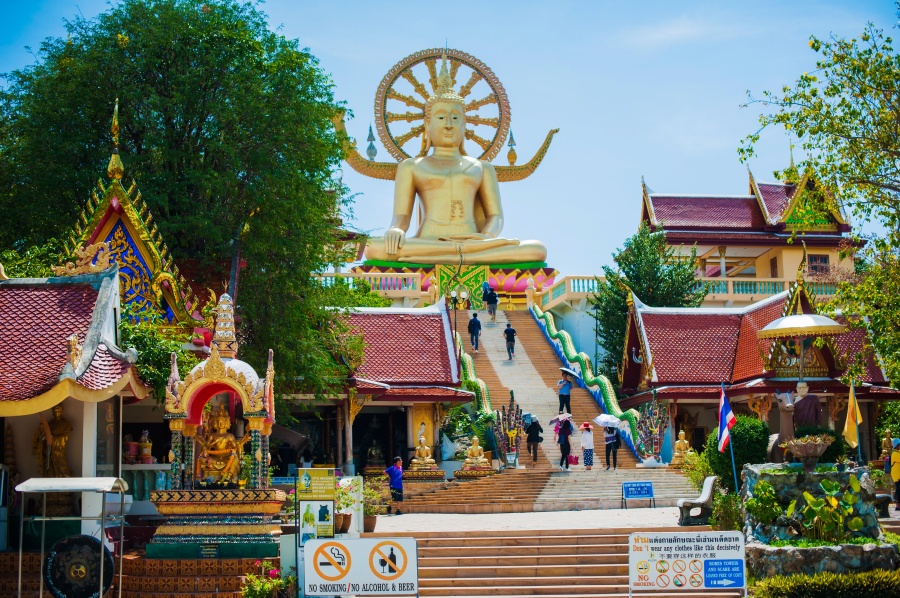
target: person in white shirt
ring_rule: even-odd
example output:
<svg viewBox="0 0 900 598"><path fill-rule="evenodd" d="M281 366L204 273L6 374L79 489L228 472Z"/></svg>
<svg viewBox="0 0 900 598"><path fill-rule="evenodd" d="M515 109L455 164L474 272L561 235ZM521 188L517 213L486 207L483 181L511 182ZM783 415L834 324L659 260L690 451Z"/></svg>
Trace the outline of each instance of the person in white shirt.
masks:
<svg viewBox="0 0 900 598"><path fill-rule="evenodd" d="M586 470L591 470L593 465L594 443L592 427L588 422L584 422L580 428L582 431L581 444L583 455L583 464Z"/></svg>

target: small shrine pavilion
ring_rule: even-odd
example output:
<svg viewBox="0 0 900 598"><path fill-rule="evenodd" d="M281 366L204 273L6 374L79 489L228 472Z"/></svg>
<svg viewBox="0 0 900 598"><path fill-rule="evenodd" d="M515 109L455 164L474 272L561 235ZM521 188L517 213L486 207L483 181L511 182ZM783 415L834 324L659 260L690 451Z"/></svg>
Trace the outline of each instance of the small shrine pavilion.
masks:
<svg viewBox="0 0 900 598"><path fill-rule="evenodd" d="M101 243L82 253L78 262L58 269L66 275L40 279L8 279L0 273L0 417L4 418L4 461L14 479L23 481L32 477L97 476L99 470L108 470L107 475L118 475L121 405L145 398L151 390L138 377L134 364L138 356L134 349L123 350L118 345L117 334L120 309L119 272L115 265L109 266L110 258L106 245ZM50 495L48 514L74 514L78 502L68 495ZM87 493L81 497L82 515L96 515L100 508L99 495ZM86 533L96 529L96 522L83 522Z"/></svg>

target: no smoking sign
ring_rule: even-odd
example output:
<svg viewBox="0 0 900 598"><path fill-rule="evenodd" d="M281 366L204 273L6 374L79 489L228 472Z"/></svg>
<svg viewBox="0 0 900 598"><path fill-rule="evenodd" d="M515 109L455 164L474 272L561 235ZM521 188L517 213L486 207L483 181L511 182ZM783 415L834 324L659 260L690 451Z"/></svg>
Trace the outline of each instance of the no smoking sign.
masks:
<svg viewBox="0 0 900 598"><path fill-rule="evenodd" d="M418 590L417 546L414 538L372 538L347 540L310 540L304 546L305 568L304 589L308 596L328 596L349 594L362 596L397 595L416 595Z"/></svg>

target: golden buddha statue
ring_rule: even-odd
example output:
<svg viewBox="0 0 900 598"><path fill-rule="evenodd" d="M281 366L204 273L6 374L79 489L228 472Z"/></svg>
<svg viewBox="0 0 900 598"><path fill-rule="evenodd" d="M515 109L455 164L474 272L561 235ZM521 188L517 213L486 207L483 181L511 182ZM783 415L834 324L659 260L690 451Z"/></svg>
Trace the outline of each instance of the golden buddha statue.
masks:
<svg viewBox="0 0 900 598"><path fill-rule="evenodd" d="M396 170L393 219L383 238L372 238L365 251L366 259L431 264L456 264L460 262L472 264L496 264L526 262L544 262L547 248L538 241L523 241L499 237L504 222L496 171L490 163L462 154L465 137L465 100L454 91L444 56L435 94L426 101L424 111L425 138L421 155L402 161ZM417 233L407 238L417 195L421 203ZM435 149L431 155L426 155L430 148Z"/></svg>
<svg viewBox="0 0 900 598"><path fill-rule="evenodd" d="M198 459L198 467L201 479L218 483L237 482L240 471L240 459L242 446L251 438L247 433L241 440L237 440L228 430L231 425L230 415L221 404L218 409L212 412L209 419L214 431L208 434L206 438L197 438L200 446L200 455Z"/></svg>
<svg viewBox="0 0 900 598"><path fill-rule="evenodd" d="M429 470L436 466L436 462L432 457L432 452L430 447L426 445L426 441L425 436L420 436L415 453L415 457L410 461L410 470Z"/></svg>
<svg viewBox="0 0 900 598"><path fill-rule="evenodd" d="M49 422L43 420L34 433L32 447L33 453L37 461L40 476L55 478L71 477L71 473L67 462L66 447L73 429L73 425L63 417L63 406L59 404L51 408L54 419Z"/></svg>
<svg viewBox="0 0 900 598"><path fill-rule="evenodd" d="M881 459L889 458L893 449L891 432L888 428L885 432L884 438L881 443L882 450L880 455Z"/></svg>
<svg viewBox="0 0 900 598"><path fill-rule="evenodd" d="M692 450L689 442L685 438L685 430L679 430L678 439L675 443L674 448L674 454L670 466L674 468L681 468L683 464L685 455L691 450Z"/></svg>
<svg viewBox="0 0 900 598"><path fill-rule="evenodd" d="M479 441L477 437L473 437L471 441L471 445L467 452L467 457L464 461L463 469L482 468L491 468L491 461L485 458L483 448L479 446Z"/></svg>

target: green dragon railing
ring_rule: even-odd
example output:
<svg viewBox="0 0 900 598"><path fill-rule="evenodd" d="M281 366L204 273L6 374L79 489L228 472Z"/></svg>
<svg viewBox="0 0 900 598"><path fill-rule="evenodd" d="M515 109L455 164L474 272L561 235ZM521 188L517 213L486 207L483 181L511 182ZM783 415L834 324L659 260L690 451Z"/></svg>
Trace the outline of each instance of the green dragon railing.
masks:
<svg viewBox="0 0 900 598"><path fill-rule="evenodd" d="M462 385L464 389L475 393L476 397L476 410L480 412L492 413L492 409L488 387L477 375L472 357L463 351L461 336L455 332L455 343L457 352L460 357L460 364Z"/></svg>
<svg viewBox="0 0 900 598"><path fill-rule="evenodd" d="M622 438L636 456L640 459L640 455L636 449L635 440L639 438L638 434L637 425L640 415L636 410L632 409L623 412L620 407L612 385L605 376L594 374L590 357L582 352L577 352L570 335L565 331L557 330L552 314L544 312L536 304L532 308L532 314L550 341L558 356L574 369L581 372L581 377L585 387L595 399L604 412L629 422L629 433Z"/></svg>

